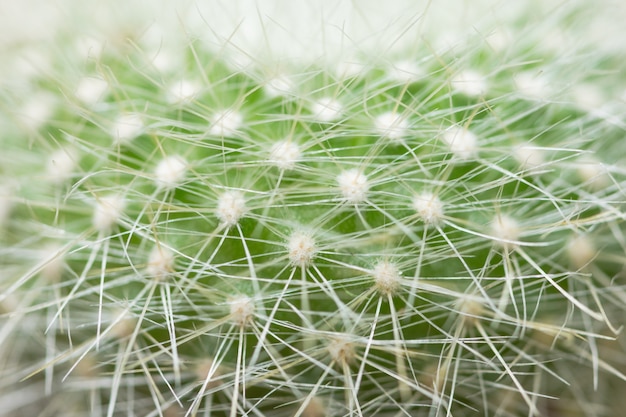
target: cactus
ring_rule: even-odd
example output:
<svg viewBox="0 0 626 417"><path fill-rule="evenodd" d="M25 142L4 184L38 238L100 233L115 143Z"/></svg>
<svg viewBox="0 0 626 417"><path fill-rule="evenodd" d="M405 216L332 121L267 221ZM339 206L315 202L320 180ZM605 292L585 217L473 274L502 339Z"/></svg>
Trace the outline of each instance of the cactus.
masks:
<svg viewBox="0 0 626 417"><path fill-rule="evenodd" d="M420 37L420 48L400 47L306 60L263 60L248 50L246 63L229 40L217 45L183 37L175 42L154 42L140 24L86 49L76 30L59 31L47 52L26 43L4 50L5 57L26 57L31 73L16 65L2 95L2 150L0 176L0 323L0 405L12 416L423 416L611 416L620 409L624 345L619 336L626 306L624 274L624 109L623 50L584 40L587 6L574 1L545 14L564 37L555 46L545 42L547 31L528 5L504 29L483 22L479 31L451 44Z"/></svg>

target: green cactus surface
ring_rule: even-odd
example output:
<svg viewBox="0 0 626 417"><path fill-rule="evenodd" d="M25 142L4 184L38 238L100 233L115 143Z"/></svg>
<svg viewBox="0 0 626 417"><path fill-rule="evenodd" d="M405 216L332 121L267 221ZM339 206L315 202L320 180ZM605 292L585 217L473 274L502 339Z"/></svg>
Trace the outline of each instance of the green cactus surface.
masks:
<svg viewBox="0 0 626 417"><path fill-rule="evenodd" d="M584 2L569 2L545 15L525 7L504 27L482 22L480 28L451 43L425 35L414 22L403 35L420 42L373 51L355 48L338 57L317 56L309 60L260 58L227 42L208 42L189 33L155 39L147 35L148 26L124 27L112 36L65 27L41 45L20 41L4 48L0 128L0 405L9 416L248 416L253 417L414 416L617 416L624 405L626 346L620 334L626 311L625 249L626 125L626 72L624 48L604 48L583 35L589 9Z"/></svg>

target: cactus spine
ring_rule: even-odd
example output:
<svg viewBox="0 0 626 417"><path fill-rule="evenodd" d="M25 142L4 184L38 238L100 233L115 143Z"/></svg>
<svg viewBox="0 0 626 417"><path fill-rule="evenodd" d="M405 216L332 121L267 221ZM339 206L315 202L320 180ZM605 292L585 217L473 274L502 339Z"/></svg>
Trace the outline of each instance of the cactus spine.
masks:
<svg viewBox="0 0 626 417"><path fill-rule="evenodd" d="M228 49L188 40L176 49L159 49L139 31L79 54L72 33L61 36L42 71L21 75L3 93L2 167L0 173L1 403L11 415L140 416L370 416L561 415L608 416L620 406L607 381L624 383L618 335L625 312L624 253L624 99L623 54L570 40L571 50L536 44L542 38L519 24L444 47L424 41L424 48L358 56L350 61L290 62L279 67L258 63L241 66ZM575 36L581 14L576 2L552 19Z"/></svg>

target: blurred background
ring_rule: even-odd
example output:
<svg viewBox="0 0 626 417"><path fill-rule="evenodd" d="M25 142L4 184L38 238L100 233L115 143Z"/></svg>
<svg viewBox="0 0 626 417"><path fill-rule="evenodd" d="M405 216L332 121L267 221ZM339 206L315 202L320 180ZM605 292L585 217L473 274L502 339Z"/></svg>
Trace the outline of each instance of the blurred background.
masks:
<svg viewBox="0 0 626 417"><path fill-rule="evenodd" d="M549 19L550 14L558 14L564 3L594 4L595 14L588 16L585 31L578 35L586 41L593 40L607 48L623 47L626 31L626 2L619 0L436 0L353 1L349 0L159 0L0 0L0 49L12 48L25 42L45 42L54 34L67 29L84 32L85 36L114 35L122 30L142 31L162 40L178 36L200 38L217 46L230 45L233 49L265 59L317 59L322 56L329 58L341 54L375 49L381 52L416 44L416 40L425 39L436 44L451 42L470 33L485 31L485 37L497 26L504 27L532 10L539 19Z"/></svg>

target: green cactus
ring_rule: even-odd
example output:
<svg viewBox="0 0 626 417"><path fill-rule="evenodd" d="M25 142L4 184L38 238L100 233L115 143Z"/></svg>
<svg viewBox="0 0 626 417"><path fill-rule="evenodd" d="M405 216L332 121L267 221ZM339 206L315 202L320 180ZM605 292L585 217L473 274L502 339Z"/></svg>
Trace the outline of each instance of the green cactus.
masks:
<svg viewBox="0 0 626 417"><path fill-rule="evenodd" d="M261 61L250 52L248 64L234 58L237 46L227 42L216 47L199 39L154 44L141 25L81 53L81 37L71 29L56 35L48 52L27 44L4 50L5 57L24 57L38 72L14 71L3 88L0 184L0 323L0 403L11 416L471 416L612 416L620 409L625 347L619 336L626 309L624 273L624 185L624 50L581 41L588 8L575 2L549 12L551 23L566 37L553 49L530 3L504 30L488 26L452 46L422 39L421 48L402 47L309 60Z"/></svg>

